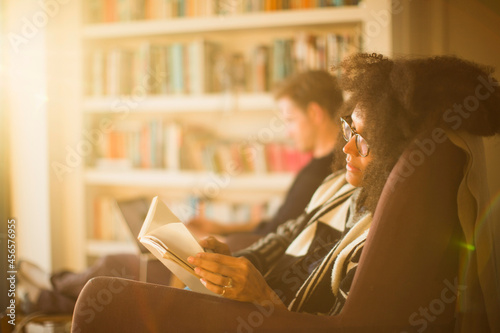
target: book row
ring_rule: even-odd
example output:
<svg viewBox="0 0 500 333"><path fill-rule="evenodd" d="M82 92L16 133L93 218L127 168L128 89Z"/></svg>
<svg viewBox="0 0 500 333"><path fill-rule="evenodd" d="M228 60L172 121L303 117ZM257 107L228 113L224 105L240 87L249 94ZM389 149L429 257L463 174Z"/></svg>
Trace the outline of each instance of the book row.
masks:
<svg viewBox="0 0 500 333"><path fill-rule="evenodd" d="M329 33L317 35L301 31L292 38L275 39L268 44L260 44L253 47L245 54L241 52L231 52L220 44L202 39L198 39L184 43L160 44L144 43L135 48L95 49L89 55L89 73L87 94L91 96L113 96L124 95L201 94L233 91L242 92L266 92L271 90L273 86L292 74L310 69L321 69L331 71L343 58L362 49L360 36L352 32L341 34Z"/></svg>
<svg viewBox="0 0 500 333"><path fill-rule="evenodd" d="M108 50L97 49L92 51L89 62L90 73L88 95L97 96L111 95L109 96L140 94L180 94L188 92L194 94L216 92L221 91L221 80L216 69L223 60L219 45L200 39L187 43L177 43L166 45L154 45L148 42L144 43L136 48L115 48Z"/></svg>
<svg viewBox="0 0 500 333"><path fill-rule="evenodd" d="M86 21L89 23L101 23L122 22L138 20L148 20L167 19L181 17L197 17L231 15L258 12L301 9L339 6L354 5L358 4L359 0L103 0L89 0L87 6L87 16Z"/></svg>
<svg viewBox="0 0 500 333"><path fill-rule="evenodd" d="M175 122L164 122L155 119L144 123L134 122L117 124L114 129L104 134L102 138L95 148L96 154L90 164L98 169L126 169L139 168L150 169L154 168L178 171L195 171L236 174L245 173L259 173L296 172L309 162L312 155L300 152L284 143L276 142L269 143L247 142L219 138L203 128L191 127L185 127Z"/></svg>

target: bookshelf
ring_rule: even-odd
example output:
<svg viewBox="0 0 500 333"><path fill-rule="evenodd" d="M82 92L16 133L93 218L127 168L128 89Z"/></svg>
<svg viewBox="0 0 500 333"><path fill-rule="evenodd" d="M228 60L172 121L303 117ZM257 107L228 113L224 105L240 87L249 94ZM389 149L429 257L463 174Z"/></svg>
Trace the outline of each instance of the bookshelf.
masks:
<svg viewBox="0 0 500 333"><path fill-rule="evenodd" d="M251 13L223 16L175 18L170 21L152 21L120 22L109 24L93 24L83 28L83 38L87 39L122 38L161 35L170 35L190 33L226 31L257 29L267 29L302 26L355 23L359 23L369 19L370 11L364 10L363 2L359 6L333 7L274 12L267 12Z"/></svg>
<svg viewBox="0 0 500 333"><path fill-rule="evenodd" d="M208 94L202 95L197 95L195 99L188 95L180 96L149 96L138 105L135 109L136 112L158 112L162 113L195 112L215 112L223 110L227 110L248 111L252 112L259 111L269 111L275 108L273 99L271 95L263 93L254 93L252 94L240 94L237 96L231 94L221 95ZM105 113L112 108L113 104L117 99L113 97L100 97L102 98L89 97L84 100L83 109L85 113Z"/></svg>
<svg viewBox="0 0 500 333"><path fill-rule="evenodd" d="M151 170L120 170L107 171L92 169L88 169L85 174L85 180L86 184L96 186L121 186L162 187L167 187L186 190L195 189L200 189L203 185L215 179L212 175L204 172ZM293 175L289 173L277 173L273 174L253 175L246 174L238 176L228 180L224 187L228 190L242 191L249 190L263 190L268 192L283 193L291 183L293 179Z"/></svg>
<svg viewBox="0 0 500 333"><path fill-rule="evenodd" d="M216 42L228 54L243 54L247 60L257 45L270 45L278 38L293 39L299 34L322 36L330 33L342 35L367 36L370 42L363 46L364 51L384 53L388 55L392 53L390 21L380 21L380 13L391 13L391 0L363 0L359 5L274 11L270 11L162 19L104 23L82 23L81 31L83 80L87 83L82 84L83 96L81 105L82 121L81 128L82 132L94 130L103 118L118 124L125 115L127 124L141 124L158 119L162 123L181 123L186 126L201 126L213 132L214 136L235 142L257 142L264 129L269 129L277 117L274 101L268 89L261 91L251 90L247 81L245 88L237 90L221 88L211 92L192 93L184 91L180 93L146 93L123 114L116 112L117 101L131 97L123 94L89 93L88 87L93 64L89 59L96 50L110 51L114 48L137 50L146 42L156 45L186 44L198 38ZM85 212L84 227L89 235L89 225L93 224L94 199L103 196L124 199L140 195L147 196L160 195L179 202L195 193L205 195L207 186L215 184L217 195L209 195L210 199L221 201L262 203L267 201L272 202L284 194L293 179L293 172L263 172L258 170L237 172L230 174L218 174L210 170L191 170L180 167L172 168L161 163L146 168L116 167L100 168L89 158L81 175L84 191L82 208ZM85 246L84 255L89 257L120 252L134 252L134 247L130 243L122 240L99 240L87 235L84 241ZM283 127L275 126L265 143L286 141ZM375 33L371 30L374 26L378 29ZM355 47L359 48L364 44L358 43Z"/></svg>

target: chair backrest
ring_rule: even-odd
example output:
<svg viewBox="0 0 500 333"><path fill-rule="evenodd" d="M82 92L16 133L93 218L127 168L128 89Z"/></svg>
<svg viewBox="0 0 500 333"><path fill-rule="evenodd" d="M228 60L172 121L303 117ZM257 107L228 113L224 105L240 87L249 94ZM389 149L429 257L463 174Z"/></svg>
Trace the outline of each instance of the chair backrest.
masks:
<svg viewBox="0 0 500 333"><path fill-rule="evenodd" d="M341 314L343 322L366 327L393 327L398 329L405 328L412 331L423 331L429 328L442 329L453 329L455 322L457 293L463 287L459 285L459 251L464 242L457 211L457 198L458 188L462 178L466 155L448 140L442 143L422 141L407 148L393 169L384 188L373 218L372 224L349 296Z"/></svg>

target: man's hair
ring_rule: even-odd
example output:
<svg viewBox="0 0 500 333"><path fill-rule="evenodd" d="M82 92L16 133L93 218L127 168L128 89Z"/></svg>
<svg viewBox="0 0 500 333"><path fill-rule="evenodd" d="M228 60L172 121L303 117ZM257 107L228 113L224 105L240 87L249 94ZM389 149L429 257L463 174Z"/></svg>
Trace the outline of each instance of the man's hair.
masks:
<svg viewBox="0 0 500 333"><path fill-rule="evenodd" d="M312 70L296 74L284 80L275 88L274 93L275 99L287 97L294 101L297 106L303 110L306 110L309 103L314 102L323 108L332 119L338 116L339 110L343 103L342 91L336 78L325 71L319 70Z"/></svg>

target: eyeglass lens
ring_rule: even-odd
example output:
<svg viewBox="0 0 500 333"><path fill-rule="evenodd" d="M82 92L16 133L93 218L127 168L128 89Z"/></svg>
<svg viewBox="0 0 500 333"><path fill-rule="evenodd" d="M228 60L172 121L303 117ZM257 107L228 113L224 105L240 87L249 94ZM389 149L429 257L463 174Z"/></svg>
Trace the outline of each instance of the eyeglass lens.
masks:
<svg viewBox="0 0 500 333"><path fill-rule="evenodd" d="M357 136L356 134L356 145L359 152L362 156L366 156L368 153L368 145L364 138L358 134Z"/></svg>
<svg viewBox="0 0 500 333"><path fill-rule="evenodd" d="M356 147L361 156L366 156L368 153L369 148L367 143L362 136L356 133ZM342 120L342 125L343 136L346 141L350 141L352 137L353 133L353 131L349 124L343 119Z"/></svg>

